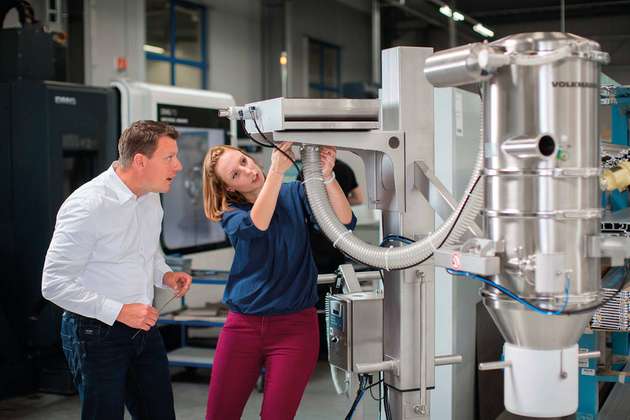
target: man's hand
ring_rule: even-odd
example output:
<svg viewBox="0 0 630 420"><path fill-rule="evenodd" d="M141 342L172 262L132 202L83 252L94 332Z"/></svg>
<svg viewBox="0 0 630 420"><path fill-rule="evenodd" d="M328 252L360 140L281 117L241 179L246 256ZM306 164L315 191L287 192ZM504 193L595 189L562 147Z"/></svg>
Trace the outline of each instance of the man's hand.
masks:
<svg viewBox="0 0 630 420"><path fill-rule="evenodd" d="M163 284L170 288L175 292L178 297L185 295L188 291L191 285L192 281L192 277L188 274L184 272L168 272L164 274L163 280Z"/></svg>
<svg viewBox="0 0 630 420"><path fill-rule="evenodd" d="M155 325L159 315L157 309L149 305L138 303L133 303L131 304L124 304L116 320L129 326L135 329L141 329L147 331L153 326Z"/></svg>

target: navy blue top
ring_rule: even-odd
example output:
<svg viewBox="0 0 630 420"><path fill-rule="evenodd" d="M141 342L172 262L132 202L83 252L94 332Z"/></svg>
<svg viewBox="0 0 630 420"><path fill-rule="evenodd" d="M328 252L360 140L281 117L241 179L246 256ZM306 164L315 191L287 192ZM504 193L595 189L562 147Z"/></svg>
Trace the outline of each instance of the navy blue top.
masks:
<svg viewBox="0 0 630 420"><path fill-rule="evenodd" d="M232 210L223 213L221 223L235 250L235 255L222 301L233 311L251 315L270 315L297 312L314 306L318 300L317 285L317 271L312 255L309 241L308 222L313 221L303 185L298 182L282 184L270 225L266 231L259 230L253 223L250 215L252 204L231 204ZM353 230L357 220L353 214L351 222L345 226Z"/></svg>

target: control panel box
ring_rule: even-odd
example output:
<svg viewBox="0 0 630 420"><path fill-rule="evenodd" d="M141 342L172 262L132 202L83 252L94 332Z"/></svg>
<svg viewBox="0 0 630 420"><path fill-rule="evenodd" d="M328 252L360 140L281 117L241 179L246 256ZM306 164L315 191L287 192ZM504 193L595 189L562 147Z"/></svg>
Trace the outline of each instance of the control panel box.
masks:
<svg viewBox="0 0 630 420"><path fill-rule="evenodd" d="M356 293L332 295L328 296L328 319L329 363L334 366L347 371L354 371L356 364L371 363L380 363L383 359L383 294L372 292L360 292Z"/></svg>

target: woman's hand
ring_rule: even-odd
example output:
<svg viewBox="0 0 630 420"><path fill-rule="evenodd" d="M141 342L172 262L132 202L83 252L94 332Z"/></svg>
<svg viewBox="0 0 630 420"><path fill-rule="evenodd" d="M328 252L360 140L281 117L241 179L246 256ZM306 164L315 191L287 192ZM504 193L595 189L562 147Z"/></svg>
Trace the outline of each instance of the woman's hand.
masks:
<svg viewBox="0 0 630 420"><path fill-rule="evenodd" d="M255 201L250 214L253 223L260 231L265 231L269 228L273 214L275 210L280 189L282 184L284 172L292 165L292 161L279 150L281 150L293 159L294 157L291 149L293 142L284 142L277 145L278 149L274 149L272 153L270 169L262 188Z"/></svg>
<svg viewBox="0 0 630 420"><path fill-rule="evenodd" d="M332 176L332 172L335 164L336 158L336 148L332 146L325 146L320 149L320 163L321 163L324 180L328 180Z"/></svg>
<svg viewBox="0 0 630 420"><path fill-rule="evenodd" d="M274 172L278 174L283 175L288 168L292 166L293 162L277 149L274 149L272 153L271 160L270 172ZM295 157L291 149L293 142L283 142L279 144L278 148L283 151L295 161Z"/></svg>

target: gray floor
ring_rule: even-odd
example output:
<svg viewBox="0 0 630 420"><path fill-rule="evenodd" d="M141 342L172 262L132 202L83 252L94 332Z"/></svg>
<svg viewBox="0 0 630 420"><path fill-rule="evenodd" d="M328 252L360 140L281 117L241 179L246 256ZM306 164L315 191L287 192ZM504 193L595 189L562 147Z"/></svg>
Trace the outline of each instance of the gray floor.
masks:
<svg viewBox="0 0 630 420"><path fill-rule="evenodd" d="M0 419L54 420L59 419L67 420L80 418L80 403L77 396L67 397L45 394L36 394L30 396L0 401ZM296 418L300 420L328 420L345 418L350 402L343 397L336 394L331 381L327 362L319 362L318 366L309 383ZM178 420L198 420L204 418L208 386L207 387L208 371L200 370L192 376L174 370L173 387L175 399L175 407ZM243 419L248 420L259 419L259 411L263 395L254 390L245 408ZM378 404L366 394L366 419L378 419Z"/></svg>

